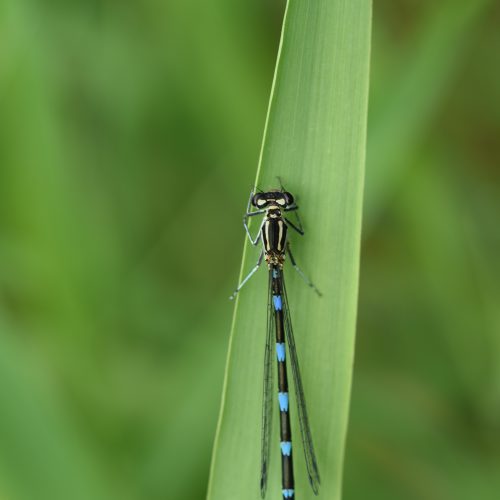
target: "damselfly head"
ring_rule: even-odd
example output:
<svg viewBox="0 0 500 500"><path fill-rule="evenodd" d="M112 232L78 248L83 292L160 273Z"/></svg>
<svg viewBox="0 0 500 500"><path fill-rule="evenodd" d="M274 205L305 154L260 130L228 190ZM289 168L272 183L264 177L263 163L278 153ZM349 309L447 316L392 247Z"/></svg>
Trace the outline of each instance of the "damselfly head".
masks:
<svg viewBox="0 0 500 500"><path fill-rule="evenodd" d="M255 194L252 198L252 205L257 208L261 209L266 207L270 205L277 205L281 207L286 208L294 204L294 199L292 195L288 192L276 190L267 192Z"/></svg>

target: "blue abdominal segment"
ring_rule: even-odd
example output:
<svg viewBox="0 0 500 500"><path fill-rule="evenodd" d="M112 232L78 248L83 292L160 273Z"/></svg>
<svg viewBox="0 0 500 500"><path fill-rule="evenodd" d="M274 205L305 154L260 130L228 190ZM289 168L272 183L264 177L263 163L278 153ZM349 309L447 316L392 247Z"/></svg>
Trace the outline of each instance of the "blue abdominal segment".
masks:
<svg viewBox="0 0 500 500"><path fill-rule="evenodd" d="M292 443L289 441L284 441L286 442L281 442L280 445L282 453L285 456L290 456L292 447Z"/></svg>
<svg viewBox="0 0 500 500"><path fill-rule="evenodd" d="M276 343L276 348L277 358L278 362L284 362L285 360L285 344L283 343Z"/></svg>
<svg viewBox="0 0 500 500"><path fill-rule="evenodd" d="M273 301L276 312L282 310L282 299L280 295L273 295Z"/></svg>
<svg viewBox="0 0 500 500"><path fill-rule="evenodd" d="M280 411L287 412L288 410L289 403L288 396L288 392L279 392L278 395L279 401Z"/></svg>

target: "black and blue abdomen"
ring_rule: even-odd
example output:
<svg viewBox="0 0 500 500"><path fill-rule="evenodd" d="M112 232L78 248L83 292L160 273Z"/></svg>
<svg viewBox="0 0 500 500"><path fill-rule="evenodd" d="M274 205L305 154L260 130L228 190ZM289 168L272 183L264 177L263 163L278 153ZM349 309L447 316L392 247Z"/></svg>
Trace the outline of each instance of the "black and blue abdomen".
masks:
<svg viewBox="0 0 500 500"><path fill-rule="evenodd" d="M286 361L285 326L284 309L286 301L284 302L281 271L276 267L272 267L271 271L271 289L273 314L275 323L276 343L276 351L278 375L278 399L280 414L280 443L282 462L282 491L283 499L290 499L294 498L294 482L292 448L292 438L289 409L289 394Z"/></svg>

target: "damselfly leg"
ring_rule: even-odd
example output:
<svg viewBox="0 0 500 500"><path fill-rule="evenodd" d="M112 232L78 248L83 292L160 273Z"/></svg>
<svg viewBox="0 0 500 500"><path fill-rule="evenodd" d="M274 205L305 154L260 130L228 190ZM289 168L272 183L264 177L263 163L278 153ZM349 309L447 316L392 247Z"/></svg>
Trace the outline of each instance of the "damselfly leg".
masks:
<svg viewBox="0 0 500 500"><path fill-rule="evenodd" d="M301 235L303 236L305 234L303 229L301 225L298 227L287 218L284 218L284 219L288 226L292 228ZM297 216L297 220L298 218L298 214L299 213L295 212Z"/></svg>
<svg viewBox="0 0 500 500"><path fill-rule="evenodd" d="M321 297L323 295L322 294L317 288L314 284L300 268L297 264L293 255L290 248L290 244L288 242L287 244L287 252L290 258L290 261L293 267L297 272L306 284L314 290L317 295Z"/></svg>
<svg viewBox="0 0 500 500"><path fill-rule="evenodd" d="M286 212L294 212L296 219L296 225L289 220L290 219L284 218L284 219L290 226L291 227L302 236L305 234L300 217L299 216L299 211L298 213L299 207L295 204L283 210Z"/></svg>
<svg viewBox="0 0 500 500"><path fill-rule="evenodd" d="M258 259L256 264L251 270L248 274L238 286L231 296L229 297L231 301L232 300L236 297L237 294L241 289L248 281L258 269L260 266L262 262L264 254L264 251L261 251L261 252Z"/></svg>

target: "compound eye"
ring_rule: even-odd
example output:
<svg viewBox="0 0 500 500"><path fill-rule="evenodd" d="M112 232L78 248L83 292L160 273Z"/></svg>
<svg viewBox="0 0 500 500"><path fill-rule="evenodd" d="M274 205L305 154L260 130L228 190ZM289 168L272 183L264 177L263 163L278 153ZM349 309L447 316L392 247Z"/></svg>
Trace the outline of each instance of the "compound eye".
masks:
<svg viewBox="0 0 500 500"><path fill-rule="evenodd" d="M262 194L257 194L253 196L252 201L252 205L257 208L262 208L267 205L267 201L263 196Z"/></svg>
<svg viewBox="0 0 500 500"><path fill-rule="evenodd" d="M294 203L294 198L291 193L287 192L284 192L284 197L286 201L286 206L289 207L293 205Z"/></svg>

